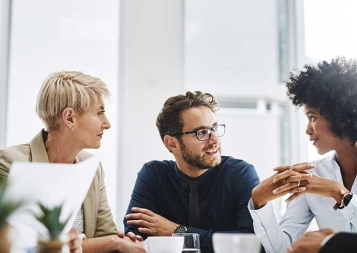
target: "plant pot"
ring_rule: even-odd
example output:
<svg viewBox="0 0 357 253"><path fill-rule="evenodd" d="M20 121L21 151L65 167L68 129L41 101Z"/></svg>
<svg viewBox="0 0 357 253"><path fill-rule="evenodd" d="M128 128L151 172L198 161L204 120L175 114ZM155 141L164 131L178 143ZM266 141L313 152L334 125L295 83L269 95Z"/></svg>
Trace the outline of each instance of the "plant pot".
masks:
<svg viewBox="0 0 357 253"><path fill-rule="evenodd" d="M0 227L0 245L1 245L0 249L0 253L10 253L11 249L11 244L8 237L8 234L10 226L7 224L2 227Z"/></svg>
<svg viewBox="0 0 357 253"><path fill-rule="evenodd" d="M52 240L50 241L38 241L36 253L70 253L70 252L67 241L56 240Z"/></svg>

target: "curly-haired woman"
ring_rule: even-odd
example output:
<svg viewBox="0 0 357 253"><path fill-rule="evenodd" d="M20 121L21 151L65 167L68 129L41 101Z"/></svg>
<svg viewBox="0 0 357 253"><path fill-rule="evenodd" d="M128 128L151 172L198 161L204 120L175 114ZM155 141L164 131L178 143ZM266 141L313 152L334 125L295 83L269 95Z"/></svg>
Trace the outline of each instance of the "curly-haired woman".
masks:
<svg viewBox="0 0 357 253"><path fill-rule="evenodd" d="M334 154L312 163L303 163L290 166L281 166L274 169L277 173L263 181L253 189L251 199L248 205L254 222L255 232L260 238L267 252L286 252L290 244L298 238L305 232L314 217L320 229L331 228L336 231L357 232L357 199L353 192L357 194L357 185L355 181L357 169L357 61L337 58L329 62L324 61L315 66L306 65L302 71L296 75L290 73L290 78L286 85L288 89L287 95L295 106L303 108L308 120L306 132L313 144L321 155L333 150ZM286 212L280 224L277 223L272 206L269 202L288 193L293 193L287 200L288 204Z"/></svg>

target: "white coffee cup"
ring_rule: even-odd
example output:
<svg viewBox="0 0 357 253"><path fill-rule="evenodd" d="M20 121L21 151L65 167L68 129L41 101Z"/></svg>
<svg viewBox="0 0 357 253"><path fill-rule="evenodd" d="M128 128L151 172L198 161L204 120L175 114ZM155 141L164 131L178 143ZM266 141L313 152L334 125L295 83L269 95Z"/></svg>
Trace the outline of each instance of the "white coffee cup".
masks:
<svg viewBox="0 0 357 253"><path fill-rule="evenodd" d="M148 252L149 253L182 253L183 248L184 238L182 237L161 236L149 236L145 241L145 246Z"/></svg>
<svg viewBox="0 0 357 253"><path fill-rule="evenodd" d="M261 248L261 244L259 238L254 234L231 233L213 233L213 247L215 253L260 253Z"/></svg>

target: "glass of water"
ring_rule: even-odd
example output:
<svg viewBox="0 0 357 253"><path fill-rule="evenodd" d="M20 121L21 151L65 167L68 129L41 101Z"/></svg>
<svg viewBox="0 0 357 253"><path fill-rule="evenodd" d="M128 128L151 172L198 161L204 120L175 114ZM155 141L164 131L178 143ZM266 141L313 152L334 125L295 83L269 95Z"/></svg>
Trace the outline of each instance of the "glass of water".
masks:
<svg viewBox="0 0 357 253"><path fill-rule="evenodd" d="M176 234L172 234L172 236L180 236L184 237L184 242L183 249L182 253L200 253L200 247L199 234L195 233L174 233Z"/></svg>

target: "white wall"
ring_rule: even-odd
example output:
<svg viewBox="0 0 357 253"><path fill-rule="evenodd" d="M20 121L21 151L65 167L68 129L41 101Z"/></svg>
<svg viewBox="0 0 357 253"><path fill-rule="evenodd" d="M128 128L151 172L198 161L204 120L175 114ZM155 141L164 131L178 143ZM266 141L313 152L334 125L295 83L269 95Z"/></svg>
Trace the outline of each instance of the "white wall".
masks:
<svg viewBox="0 0 357 253"><path fill-rule="evenodd" d="M111 102L107 107L107 114L113 128L105 132L101 149L93 152L101 152L102 160L106 174L106 180L109 200L115 214L116 212L116 187L118 118L117 117L118 70L119 46L119 2L115 0L102 1L98 0L65 0L59 1L37 0L17 0L13 2L10 56L9 96L7 127L8 131L6 144L11 145L28 142L43 126L35 113L35 106L38 91L45 77L53 71L70 70L77 70L101 78L109 87L113 95Z"/></svg>
<svg viewBox="0 0 357 253"><path fill-rule="evenodd" d="M245 160L250 163L252 163L258 171L261 180L272 175L273 173L272 169L276 166L280 165L280 121L281 113L277 112L267 112L261 113L257 112L245 113L244 110L221 109L218 113L219 122L226 124L226 134L221 138L223 151L223 155L228 155Z"/></svg>
<svg viewBox="0 0 357 253"><path fill-rule="evenodd" d="M281 100L285 98L285 87L279 83L279 63L278 5L276 0L219 0L192 1L188 0L185 3L185 56L184 60L185 82L189 89L203 90L208 91L217 96L272 98Z"/></svg>
<svg viewBox="0 0 357 253"><path fill-rule="evenodd" d="M127 208L137 173L145 162L152 160L173 159L172 155L166 149L162 143L155 125L156 118L162 106L168 97L179 94L184 92L182 76L182 0L152 0L148 1L138 0L121 0L121 39L120 44L121 50L120 95L119 99L120 103L119 110L120 114L119 145L119 152L118 189L119 197L118 217L123 217ZM117 226L122 225L121 218Z"/></svg>

